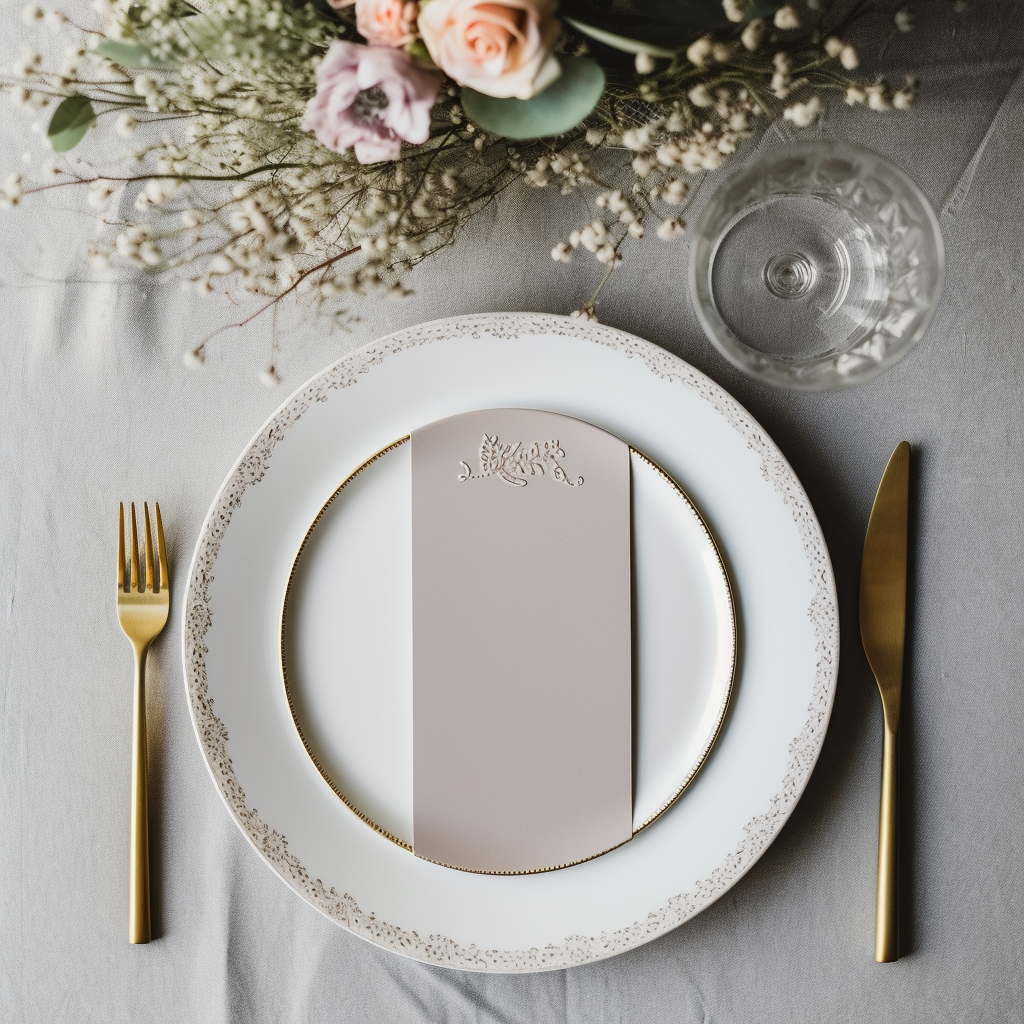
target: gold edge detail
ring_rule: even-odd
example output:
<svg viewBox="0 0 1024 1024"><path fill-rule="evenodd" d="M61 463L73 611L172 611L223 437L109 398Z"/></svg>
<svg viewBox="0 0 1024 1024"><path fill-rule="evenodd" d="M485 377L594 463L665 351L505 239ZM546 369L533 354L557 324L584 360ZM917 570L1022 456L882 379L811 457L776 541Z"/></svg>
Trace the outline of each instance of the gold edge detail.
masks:
<svg viewBox="0 0 1024 1024"><path fill-rule="evenodd" d="M303 899L341 927L385 949L440 966L480 972L529 972L564 968L601 960L644 944L689 920L734 885L773 841L798 800L818 758L834 700L839 658L839 619L836 589L824 537L805 493L781 453L738 402L694 368L651 343L605 327L549 314L506 314L457 317L402 331L345 357L320 374L276 413L249 445L219 491L202 527L187 585L182 649L191 718L211 777L240 830L264 861ZM289 846L288 838L268 823L250 803L233 767L226 725L215 710L206 666L206 639L213 624L212 587L222 540L247 490L263 480L279 439L317 402L327 401L332 391L345 390L390 356L454 337L514 339L538 330L585 341L643 363L652 376L690 391L721 415L757 460L761 476L787 508L801 542L813 592L805 611L815 636L816 667L804 723L791 740L780 789L743 826L741 840L712 870L630 923L594 936L575 935L539 948L477 948L440 933L424 938L363 908L352 895L311 876Z"/></svg>
<svg viewBox="0 0 1024 1024"><path fill-rule="evenodd" d="M659 818L681 797L706 761L721 732L735 684L735 674L738 661L738 630L733 587L720 549L714 536L700 512L679 483L658 463L644 452L630 446L630 450L653 469L677 492L689 509L710 544L715 556L728 599L729 623L732 639L731 658L727 673L728 681L718 710L715 728L694 764L672 796L650 816L634 828L633 836L637 835Z"/></svg>
<svg viewBox="0 0 1024 1024"><path fill-rule="evenodd" d="M287 613L292 584L301 557L314 530L329 508L351 481L376 462L411 439L409 433L378 451L353 470L332 493L309 525L292 563L282 604L280 632L280 658L283 684L292 721L307 754L322 777L347 808L377 833L401 848L428 862L447 868L475 874L514 876L537 874L559 870L595 859L623 845L656 821L679 799L699 772L721 732L733 689L737 659L738 637L733 589L720 549L704 518L679 483L658 463L644 452L627 443L628 450L651 468L675 491L694 518L712 549L729 599L729 623L732 640L731 659L727 670L728 682L716 715L715 727L695 762L671 796L652 814L633 828L630 838L589 856L551 866L517 870L486 870L467 868L416 855L412 844L379 825L349 799L331 777L309 744L299 720L293 700L285 657Z"/></svg>
<svg viewBox="0 0 1024 1024"><path fill-rule="evenodd" d="M409 440L412 436L408 434L381 449L353 470L333 492L319 511L306 531L290 569L282 605L280 631L280 660L284 690L292 721L305 750L320 774L332 790L357 817L380 835L409 852L414 852L411 844L393 834L375 822L352 802L332 779L312 749L301 726L293 700L288 673L285 653L287 612L293 581L299 561L315 528L334 501L350 483L367 468Z"/></svg>

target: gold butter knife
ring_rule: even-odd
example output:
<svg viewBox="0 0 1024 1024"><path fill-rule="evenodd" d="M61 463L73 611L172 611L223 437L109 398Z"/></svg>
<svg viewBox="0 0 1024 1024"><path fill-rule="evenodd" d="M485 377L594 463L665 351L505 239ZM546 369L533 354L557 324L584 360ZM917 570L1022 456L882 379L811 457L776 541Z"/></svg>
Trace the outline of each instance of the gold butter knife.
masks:
<svg viewBox="0 0 1024 1024"><path fill-rule="evenodd" d="M898 906L897 743L902 687L906 610L910 446L905 440L894 450L879 485L868 524L864 547L860 589L860 624L863 647L881 694L884 716L884 736L879 838L875 960L880 963L898 960Z"/></svg>

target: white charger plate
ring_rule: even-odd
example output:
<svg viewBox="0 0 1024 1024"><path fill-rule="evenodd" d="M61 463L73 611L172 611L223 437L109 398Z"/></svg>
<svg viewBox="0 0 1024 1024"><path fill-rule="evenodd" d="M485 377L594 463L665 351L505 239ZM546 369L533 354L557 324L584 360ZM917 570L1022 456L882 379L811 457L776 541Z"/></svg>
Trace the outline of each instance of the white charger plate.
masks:
<svg viewBox="0 0 1024 1024"><path fill-rule="evenodd" d="M658 347L609 328L548 315L510 314L456 318L400 332L351 354L313 378L278 410L246 449L216 498L199 538L186 597L184 663L194 725L211 773L236 822L278 875L313 906L354 933L400 954L442 965L480 971L536 971L599 960L653 939L709 905L747 871L783 826L805 785L824 740L838 665L838 618L832 569L814 513L792 470L762 430L734 400L699 372ZM617 434L664 466L700 508L724 555L735 592L743 654L728 717L715 748L681 799L629 843L601 857L560 871L513 877L456 872L418 859L367 827L338 798L307 754L291 716L282 682L279 645L282 601L293 560L310 524L339 483L371 454L424 423L472 408L537 407L578 417ZM363 730L358 764L375 764L400 822L404 753L387 735L368 739ZM340 633L337 661L357 665L376 645ZM657 589L638 579L638 604L646 621L664 611ZM671 729L659 741L663 768L685 745ZM344 727L329 740L343 750Z"/></svg>

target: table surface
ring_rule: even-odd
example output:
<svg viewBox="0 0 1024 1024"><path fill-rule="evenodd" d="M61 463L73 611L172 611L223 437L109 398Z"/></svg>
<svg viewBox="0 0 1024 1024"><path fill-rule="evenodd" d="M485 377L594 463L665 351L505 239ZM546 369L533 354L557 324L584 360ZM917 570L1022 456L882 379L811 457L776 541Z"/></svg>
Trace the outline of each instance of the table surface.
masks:
<svg viewBox="0 0 1024 1024"><path fill-rule="evenodd" d="M186 369L180 354L239 311L130 272L98 282L82 260L95 224L81 199L59 192L0 218L3 343L0 347L0 751L0 1005L11 1022L431 1021L480 1022L822 1021L1019 1021L1024 1015L1024 736L1024 625L1021 608L1024 348L1020 338L1024 289L1024 3L975 3L963 14L938 1L912 4L918 27L897 33L887 4L858 31L866 71L920 77L921 99L910 113L876 114L835 102L808 137L842 137L873 146L916 178L938 213L948 250L945 295L923 343L877 381L848 391L811 395L773 390L743 377L719 358L702 335L685 290L686 242L643 241L613 276L598 310L603 321L660 344L710 374L750 409L790 459L818 512L836 569L844 642L835 708L821 758L792 818L759 863L718 903L665 937L607 962L533 976L470 975L408 962L348 934L295 897L251 849L222 806L194 738L182 678L180 601L150 657L151 823L155 942L136 948L126 942L131 660L112 607L116 502L159 498L179 596L202 519L219 484L250 436L293 387L345 352L392 330L447 315L504 310L569 311L585 300L602 272L593 260L555 266L547 253L586 213L584 201L523 188L479 219L456 246L418 269L408 301L356 300L348 329L337 329L297 306L217 337L201 370ZM877 480L896 441L914 444L911 634L902 742L903 959L889 966L871 959L882 710L857 637L857 588L862 539ZM0 117L0 167L8 174L27 149L36 167L45 155L27 120L5 102ZM30 34L17 17L23 0L1 0L11 30L0 43L0 63L8 65ZM795 137L790 126L776 123L747 145L737 159ZM272 361L284 381L276 390L261 385L258 372Z"/></svg>

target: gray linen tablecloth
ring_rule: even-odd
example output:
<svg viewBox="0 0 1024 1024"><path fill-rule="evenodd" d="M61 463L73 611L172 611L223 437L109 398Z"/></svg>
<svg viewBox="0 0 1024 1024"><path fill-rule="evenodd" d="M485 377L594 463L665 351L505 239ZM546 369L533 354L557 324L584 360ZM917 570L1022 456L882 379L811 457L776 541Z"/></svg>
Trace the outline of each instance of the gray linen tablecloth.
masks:
<svg viewBox="0 0 1024 1024"><path fill-rule="evenodd" d="M821 519L838 579L844 648L832 724L808 790L772 848L729 894L671 935L604 963L535 976L473 976L408 962L348 934L295 897L258 858L224 810L193 736L182 678L179 602L150 657L154 941L140 948L126 943L131 664L112 606L116 501L160 498L179 598L199 528L214 492L248 438L293 387L345 352L396 328L447 315L498 310L570 311L584 300L601 272L593 261L554 266L547 252L584 215L584 202L523 189L479 220L456 247L420 269L408 302L356 301L345 331L291 307L269 317L215 341L203 370L187 370L180 353L235 314L231 307L131 274L97 284L81 256L95 227L80 197L56 193L0 219L3 339L0 345L0 888L0 1018L12 1022L479 1022L1020 1021L1024 1016L1024 683L1024 623L1021 611L1024 345L1024 4L976 2L963 14L939 1L911 4L918 28L898 34L885 6L858 31L868 68L920 76L921 100L912 112L880 116L836 101L810 136L850 138L882 151L916 177L939 214L949 253L946 292L926 338L904 362L868 386L811 396L772 390L739 376L705 342L684 288L687 245L646 241L614 275L599 309L602 320L665 346L717 379L754 413L793 463ZM903 752L904 959L884 967L871 960L882 715L857 636L859 553L875 486L892 446L906 437L916 447L913 592ZM23 150L41 163L41 141L5 102L0 121L0 169L20 168ZM8 65L28 36L16 16L23 0L4 0L0 61ZM793 135L781 124L750 143L741 158ZM257 372L273 360L285 382L274 391L261 386Z"/></svg>

